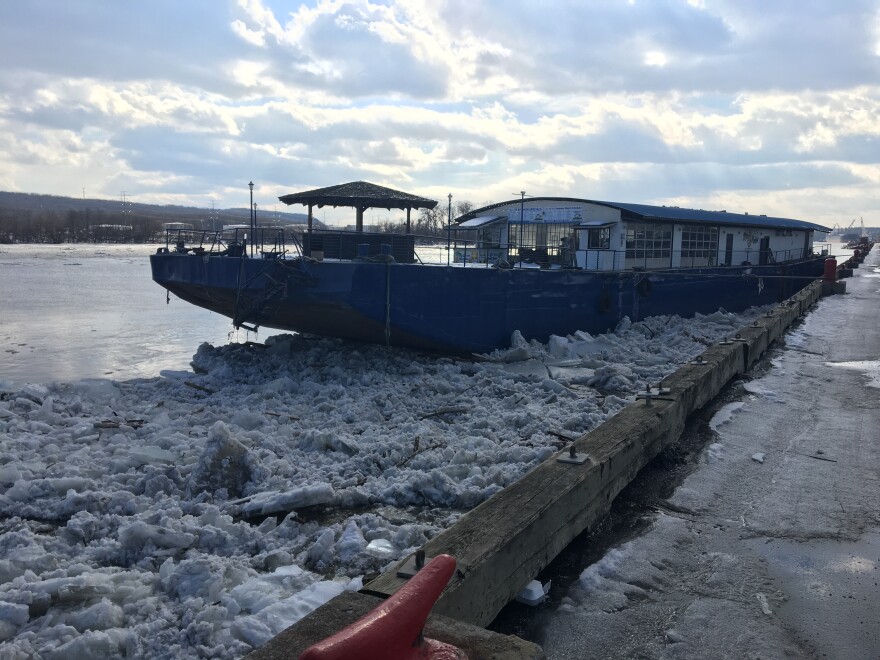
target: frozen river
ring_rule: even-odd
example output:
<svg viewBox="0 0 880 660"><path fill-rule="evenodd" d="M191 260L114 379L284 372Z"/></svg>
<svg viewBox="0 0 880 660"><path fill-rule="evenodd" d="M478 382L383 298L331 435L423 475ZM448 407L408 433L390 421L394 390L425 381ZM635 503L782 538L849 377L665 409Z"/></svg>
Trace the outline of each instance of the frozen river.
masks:
<svg viewBox="0 0 880 660"><path fill-rule="evenodd" d="M563 442L595 427L646 387L762 313L757 308L737 315L721 312L696 318L654 317L596 337L583 333L501 353L486 361L471 362L330 340L308 341L287 334L260 346L227 343L230 321L172 298L166 306L164 292L150 281L147 256L154 246L2 246L0 260L4 275L0 392L0 657L242 657L343 589L357 589L365 575L380 572L558 450Z"/></svg>
<svg viewBox="0 0 880 660"><path fill-rule="evenodd" d="M244 341L247 332L233 332L230 320L172 297L167 306L165 291L151 280L148 256L156 250L157 245L114 245L98 244L24 245L0 245L0 311L0 379L36 382L94 377L122 379L157 375L161 369L186 369L201 341L221 346L230 339Z"/></svg>

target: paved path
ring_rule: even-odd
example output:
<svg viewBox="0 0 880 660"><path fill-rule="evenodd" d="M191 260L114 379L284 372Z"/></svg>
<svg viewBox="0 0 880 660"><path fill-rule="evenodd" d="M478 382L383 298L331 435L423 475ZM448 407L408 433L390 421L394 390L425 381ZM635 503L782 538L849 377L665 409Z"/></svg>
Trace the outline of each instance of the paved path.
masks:
<svg viewBox="0 0 880 660"><path fill-rule="evenodd" d="M554 612L535 613L547 623L538 639L550 658L838 658L850 660L880 656L880 361L880 248L876 248L847 284L848 294L825 298L742 385L739 399L725 406L715 418L717 435L701 457L701 466L685 480L668 502L668 512L658 516L647 533L613 550L586 571Z"/></svg>

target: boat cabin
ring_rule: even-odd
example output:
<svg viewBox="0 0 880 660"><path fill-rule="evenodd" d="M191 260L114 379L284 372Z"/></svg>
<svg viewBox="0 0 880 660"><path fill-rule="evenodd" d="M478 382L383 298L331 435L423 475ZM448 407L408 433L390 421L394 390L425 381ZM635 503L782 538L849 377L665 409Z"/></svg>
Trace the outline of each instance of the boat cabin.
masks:
<svg viewBox="0 0 880 660"><path fill-rule="evenodd" d="M798 260L812 255L814 233L831 231L819 225L792 219L665 206L617 203L566 198L542 197L504 202L472 211L456 220L454 258L457 263L524 265L543 268L577 268L591 270L616 270L761 265Z"/></svg>

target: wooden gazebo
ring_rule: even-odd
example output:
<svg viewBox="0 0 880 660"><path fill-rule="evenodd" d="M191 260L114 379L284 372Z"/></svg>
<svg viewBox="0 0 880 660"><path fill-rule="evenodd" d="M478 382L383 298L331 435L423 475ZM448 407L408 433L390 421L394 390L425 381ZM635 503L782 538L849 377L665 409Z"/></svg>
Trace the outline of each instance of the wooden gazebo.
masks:
<svg viewBox="0 0 880 660"><path fill-rule="evenodd" d="M311 234L313 218L312 211L314 206L321 208L325 206L338 207L354 207L356 211L356 231L362 234L364 210L371 208L406 209L406 232L410 234L410 217L411 209L432 209L437 205L437 201L363 181L356 181L282 196L278 199L287 205L302 204L308 206L308 230Z"/></svg>

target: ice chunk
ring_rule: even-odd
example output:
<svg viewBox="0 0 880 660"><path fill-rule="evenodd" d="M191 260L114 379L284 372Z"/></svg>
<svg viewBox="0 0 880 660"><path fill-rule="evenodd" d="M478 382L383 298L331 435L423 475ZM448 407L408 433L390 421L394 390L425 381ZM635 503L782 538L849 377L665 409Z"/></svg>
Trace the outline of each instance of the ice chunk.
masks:
<svg viewBox="0 0 880 660"><path fill-rule="evenodd" d="M18 398L26 399L41 406L43 402L47 397L49 393L48 388L42 385L28 383L18 393Z"/></svg>
<svg viewBox="0 0 880 660"><path fill-rule="evenodd" d="M368 554L379 559L389 559L393 557L395 553L395 549L391 542L385 539L374 539L367 544L365 551Z"/></svg>
<svg viewBox="0 0 880 660"><path fill-rule="evenodd" d="M66 622L81 632L88 630L105 630L111 628L122 628L124 621L123 609L106 598L102 598L100 602L88 607L73 612L66 617Z"/></svg>
<svg viewBox="0 0 880 660"><path fill-rule="evenodd" d="M198 597L206 599L210 602L216 602L224 586L224 572L222 568L222 560L203 557L186 559L176 564L170 559L163 563L160 570L161 583L166 592L182 600L191 597Z"/></svg>
<svg viewBox="0 0 880 660"><path fill-rule="evenodd" d="M346 564L350 562L359 554L363 551L366 545L366 541L361 531L356 522L352 520L348 523L336 545L335 551L336 555L342 563Z"/></svg>
<svg viewBox="0 0 880 660"><path fill-rule="evenodd" d="M315 429L309 429L303 435L299 442L299 448L308 452L338 451L351 456L355 455L358 451L357 445L353 441L342 438L330 431Z"/></svg>
<svg viewBox="0 0 880 660"><path fill-rule="evenodd" d="M100 658L123 657L128 655L125 651L128 642L133 639L133 634L127 631L117 630L108 631L89 631L56 648L46 656L50 660L90 660L94 658Z"/></svg>
<svg viewBox="0 0 880 660"><path fill-rule="evenodd" d="M22 479L22 473L14 464L10 463L2 466L0 466L0 484L12 484Z"/></svg>
<svg viewBox="0 0 880 660"><path fill-rule="evenodd" d="M308 553L309 559L316 565L322 564L327 565L333 561L333 547L335 536L333 530L329 528L324 530Z"/></svg>
<svg viewBox="0 0 880 660"><path fill-rule="evenodd" d="M0 621L7 622L15 626L21 626L26 624L29 619L29 609L26 604L12 603L0 601Z"/></svg>
<svg viewBox="0 0 880 660"><path fill-rule="evenodd" d="M330 484L324 483L318 483L299 487L285 492L274 492L260 493L242 506L241 510L244 515L249 516L291 511L304 507L329 504L335 501L336 493Z"/></svg>
<svg viewBox="0 0 880 660"><path fill-rule="evenodd" d="M157 547L172 549L177 548L186 548L192 545L196 538L193 534L188 533L148 524L143 521L139 520L120 528L118 537L121 544L126 547L133 548L142 548L148 541Z"/></svg>
<svg viewBox="0 0 880 660"><path fill-rule="evenodd" d="M542 585L538 580L531 580L519 593L514 600L527 605L534 606L541 604L546 600L551 584L550 580L546 585Z"/></svg>
<svg viewBox="0 0 880 660"><path fill-rule="evenodd" d="M229 497L239 497L243 494L245 486L253 477L253 469L256 464L255 459L250 456L247 448L238 441L231 437L229 430L223 422L218 421L211 427L205 448L188 480L188 489L190 493L207 492L212 494L221 489L225 489Z"/></svg>
<svg viewBox="0 0 880 660"><path fill-rule="evenodd" d="M175 453L157 446L145 446L141 447L133 447L130 452L130 456L140 465L148 464L153 465L172 463L176 460L177 456Z"/></svg>
<svg viewBox="0 0 880 660"><path fill-rule="evenodd" d="M717 431L719 427L732 419L734 414L742 410L744 403L742 402L734 402L723 406L719 411L714 414L709 423L709 427L714 431Z"/></svg>

